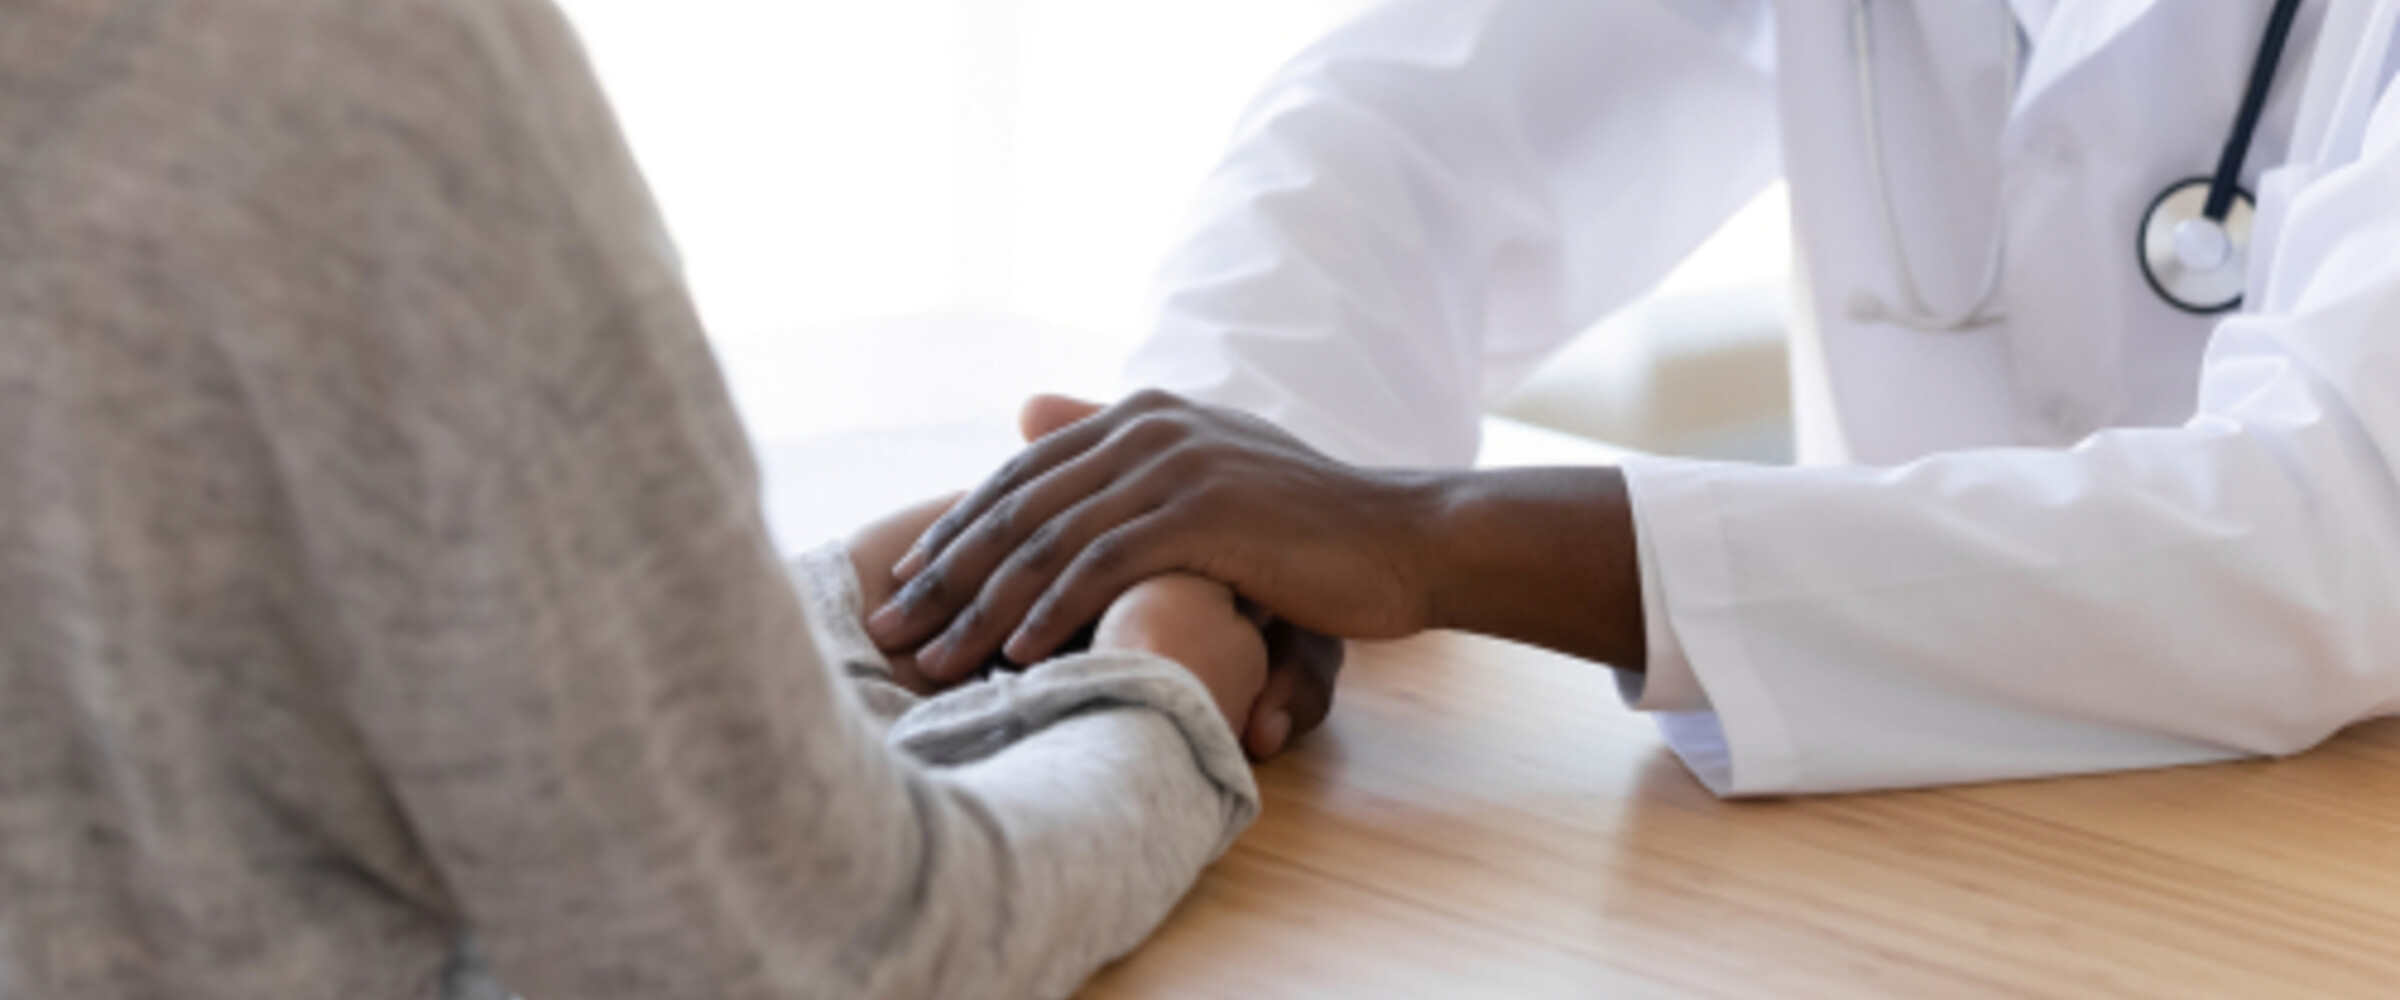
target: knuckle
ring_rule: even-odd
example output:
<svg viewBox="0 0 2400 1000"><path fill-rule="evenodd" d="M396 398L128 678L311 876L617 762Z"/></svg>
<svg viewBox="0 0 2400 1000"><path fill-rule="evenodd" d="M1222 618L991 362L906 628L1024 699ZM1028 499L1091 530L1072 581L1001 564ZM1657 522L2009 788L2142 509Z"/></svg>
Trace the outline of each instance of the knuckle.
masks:
<svg viewBox="0 0 2400 1000"><path fill-rule="evenodd" d="M981 533L986 542L995 544L1003 542L1014 535L1016 524L1021 515L1023 500L1016 494L1010 494L993 504L984 515Z"/></svg>
<svg viewBox="0 0 2400 1000"><path fill-rule="evenodd" d="M1127 446L1138 447L1148 441L1158 430L1158 420L1148 414L1139 414L1118 425L1110 434L1111 443L1123 447Z"/></svg>
<svg viewBox="0 0 2400 1000"><path fill-rule="evenodd" d="M1154 388L1144 388L1132 394L1126 399L1125 404L1128 409L1145 412L1153 412L1173 407L1182 403L1181 397L1165 390Z"/></svg>
<svg viewBox="0 0 2400 1000"><path fill-rule="evenodd" d="M1140 451L1151 453L1164 451L1184 439L1186 432L1183 422L1167 415L1153 413L1144 415L1128 422L1122 433L1123 440L1130 446Z"/></svg>
<svg viewBox="0 0 2400 1000"><path fill-rule="evenodd" d="M1086 565L1093 574L1104 575L1112 574L1124 568L1128 559L1128 544L1123 534L1110 534L1097 539L1087 549L1083 557Z"/></svg>
<svg viewBox="0 0 2400 1000"><path fill-rule="evenodd" d="M1002 463L992 476L990 482L1005 485L1013 484L1021 480L1030 469L1032 463L1031 450L1020 450Z"/></svg>
<svg viewBox="0 0 2400 1000"><path fill-rule="evenodd" d="M1178 513L1208 516L1219 515L1242 501L1242 495L1240 490L1229 485L1221 479L1212 478L1200 482L1185 493L1185 509Z"/></svg>
<svg viewBox="0 0 2400 1000"><path fill-rule="evenodd" d="M1171 449L1160 460L1159 472L1170 480L1177 492L1189 494L1212 489L1218 484L1221 463L1213 450L1203 447L1187 445Z"/></svg>
<svg viewBox="0 0 2400 1000"><path fill-rule="evenodd" d="M1047 598L1038 602L1024 615L1023 628L1030 634L1045 634L1051 629L1057 614L1054 603Z"/></svg>
<svg viewBox="0 0 2400 1000"><path fill-rule="evenodd" d="M1198 449L1187 447L1171 447L1161 452L1154 467L1156 475L1168 480L1169 484L1181 488L1188 488L1192 483L1191 477L1200 471L1205 464L1205 458Z"/></svg>
<svg viewBox="0 0 2400 1000"><path fill-rule="evenodd" d="M1029 570L1046 570L1056 565L1061 549L1061 530L1054 521L1036 529L1027 539L1018 556L1019 564Z"/></svg>
<svg viewBox="0 0 2400 1000"><path fill-rule="evenodd" d="M945 569L937 566L929 568L908 586L904 599L911 609L936 608L945 606L949 601L951 589Z"/></svg>
<svg viewBox="0 0 2400 1000"><path fill-rule="evenodd" d="M952 635L963 638L977 635L985 631L992 619L991 614L981 601L970 604L957 615L952 628Z"/></svg>
<svg viewBox="0 0 2400 1000"><path fill-rule="evenodd" d="M1217 502L1217 492L1203 488L1177 492L1161 505L1154 515L1161 530L1172 531L1187 531L1206 528Z"/></svg>
<svg viewBox="0 0 2400 1000"><path fill-rule="evenodd" d="M975 504L974 498L956 505L937 519L929 529L926 536L931 547L937 550L948 543L958 532L963 525L966 514Z"/></svg>

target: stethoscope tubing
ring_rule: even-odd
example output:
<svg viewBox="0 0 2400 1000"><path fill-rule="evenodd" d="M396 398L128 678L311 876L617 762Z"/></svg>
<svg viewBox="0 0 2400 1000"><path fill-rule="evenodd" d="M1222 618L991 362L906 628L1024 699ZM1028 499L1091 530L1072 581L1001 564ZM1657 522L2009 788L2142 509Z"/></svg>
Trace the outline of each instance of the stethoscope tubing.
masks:
<svg viewBox="0 0 2400 1000"><path fill-rule="evenodd" d="M2239 190L2239 178L2267 99L2300 4L2300 0L2277 0L2261 39L2245 89L2243 100L2211 180L2210 193L2202 214L2211 221L2222 222Z"/></svg>
<svg viewBox="0 0 2400 1000"><path fill-rule="evenodd" d="M2236 226L2237 253L2224 253L2228 234L2223 231L2236 204L2252 204L2239 182L2302 0L2275 0L2242 93L2243 97L2212 174L2204 178L2183 178L2169 185L2147 207L2134 234L2136 258L2146 282L2171 307L2194 314L2214 314L2238 308L2246 290L2239 274L2213 278L2214 291L2232 290L2230 297L2200 300L2192 284L2212 286L2212 276L2222 276L2224 267L2244 267L2247 259L2247 224ZM1937 313L1925 301L1903 244L1884 162L1884 145L1877 96L1870 0L1856 0L1851 21L1862 124L1869 147L1867 173L1874 189L1904 308L1896 310L1864 291L1853 297L1852 316L1862 322L1876 319L1927 332L1963 331L2005 319L2005 314L1984 311L1998 291L2005 234L2003 220L1996 219L1982 281L1973 300L1962 311ZM2205 227L2194 234L2215 243L2220 262L2153 263L2150 242L2153 231L2183 233L2173 227ZM2013 106L2017 62L2021 58L2014 16L2008 18L2005 57L2010 65L2007 97ZM2188 203L2175 198L2194 184L2206 182L2205 198L2196 216Z"/></svg>
<svg viewBox="0 0 2400 1000"><path fill-rule="evenodd" d="M1851 31L1860 117L1869 148L1866 165L1870 184L1876 192L1879 217L1904 308L1895 310L1863 292L1850 304L1853 318L1881 320L1925 332L1961 331L2000 322L2006 315L1984 311L1998 291L2004 260L2003 209L1995 203L1992 238L1987 243L1983 269L1975 294L1963 307L1950 313L1936 312L1925 298L1906 251L1887 173L1872 22L1868 0L1856 0L1852 13ZM2001 3L2005 82L2002 95L2004 117L2015 100L2021 59L2020 32L2013 13Z"/></svg>

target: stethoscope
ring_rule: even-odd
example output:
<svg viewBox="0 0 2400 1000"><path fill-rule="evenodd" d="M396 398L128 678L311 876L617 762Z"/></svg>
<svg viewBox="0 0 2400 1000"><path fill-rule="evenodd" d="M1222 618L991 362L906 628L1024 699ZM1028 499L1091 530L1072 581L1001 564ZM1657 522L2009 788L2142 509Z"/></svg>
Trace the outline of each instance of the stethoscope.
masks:
<svg viewBox="0 0 2400 1000"><path fill-rule="evenodd" d="M2254 206L2252 195L2240 188L2239 177L2301 0L2277 0L2261 39L2238 114L2212 175L2179 180L2161 193L2147 209L2136 234L2135 254L2147 283L2170 306L2196 314L2217 314L2239 307L2245 290ZM1986 311L1997 291L2003 255L2001 223L1996 219L1977 293L1965 308L1944 314L1927 305L1902 242L1885 170L1868 0L1854 0L1852 21L1853 49L1861 116L1869 144L1868 169L1903 303L1899 309L1863 291L1849 302L1850 317L1861 322L1883 321L1923 331L1958 331L1999 322L2006 314ZM2019 29L2008 3L1997 3L2004 21L2006 100L2013 108L2022 53Z"/></svg>

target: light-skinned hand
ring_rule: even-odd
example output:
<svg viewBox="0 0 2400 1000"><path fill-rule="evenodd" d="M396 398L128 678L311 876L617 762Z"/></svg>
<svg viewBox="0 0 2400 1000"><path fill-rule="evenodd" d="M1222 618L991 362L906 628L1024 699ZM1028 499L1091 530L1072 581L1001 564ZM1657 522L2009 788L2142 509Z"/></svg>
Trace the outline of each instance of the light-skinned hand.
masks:
<svg viewBox="0 0 2400 1000"><path fill-rule="evenodd" d="M1165 657L1185 666L1208 690L1228 724L1238 735L1248 723L1253 705L1267 683L1269 647L1255 619L1240 607L1231 588L1200 577L1168 574L1140 582L1113 603L1101 619L1093 641L1094 650L1137 650Z"/></svg>

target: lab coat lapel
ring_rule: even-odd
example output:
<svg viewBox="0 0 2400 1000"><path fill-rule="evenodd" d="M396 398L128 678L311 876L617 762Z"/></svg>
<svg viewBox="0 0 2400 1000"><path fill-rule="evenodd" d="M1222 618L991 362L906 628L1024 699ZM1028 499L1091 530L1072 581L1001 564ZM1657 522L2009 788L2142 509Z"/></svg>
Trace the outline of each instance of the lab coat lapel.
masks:
<svg viewBox="0 0 2400 1000"><path fill-rule="evenodd" d="M2047 6L2046 17L2029 18L2025 7L2019 6L2019 15L2035 38L2014 113L2021 118L2075 69L2097 56L2158 5L2156 0L2059 0L2051 4L2034 3L2036 7Z"/></svg>
<svg viewBox="0 0 2400 1000"><path fill-rule="evenodd" d="M2038 40L2041 36L2049 16L2057 5L2057 0L2008 0L2027 38Z"/></svg>

